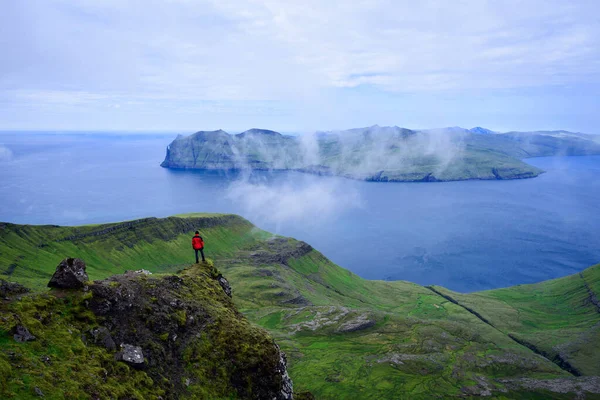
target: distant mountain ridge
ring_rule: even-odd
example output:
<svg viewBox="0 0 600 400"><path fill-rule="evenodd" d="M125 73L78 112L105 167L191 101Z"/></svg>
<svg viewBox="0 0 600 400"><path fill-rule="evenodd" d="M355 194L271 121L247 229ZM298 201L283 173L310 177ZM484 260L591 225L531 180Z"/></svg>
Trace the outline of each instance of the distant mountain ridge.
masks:
<svg viewBox="0 0 600 400"><path fill-rule="evenodd" d="M502 133L479 127L468 129L457 127L422 130L413 130L396 126L375 126L337 131L317 132L312 135L296 136L284 135L276 131L261 129L252 129L233 135L222 130L210 131L200 131L188 136L178 136L167 148L167 153L161 167L180 169L233 170L251 169L258 170L292 170L325 175L334 175L369 181L419 181L424 182L466 180L518 179L538 176L543 171L525 163L522 159L532 157L562 155L585 155L600 154L600 138L590 135L565 131L510 132Z"/></svg>
<svg viewBox="0 0 600 400"><path fill-rule="evenodd" d="M475 127L468 130L473 133L486 134L494 134L498 132L496 132L485 128L479 127Z"/></svg>

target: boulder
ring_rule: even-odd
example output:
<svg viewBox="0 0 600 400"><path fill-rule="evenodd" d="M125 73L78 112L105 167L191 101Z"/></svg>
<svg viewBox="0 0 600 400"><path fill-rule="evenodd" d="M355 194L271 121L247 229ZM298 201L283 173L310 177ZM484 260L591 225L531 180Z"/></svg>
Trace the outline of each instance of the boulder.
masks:
<svg viewBox="0 0 600 400"><path fill-rule="evenodd" d="M20 342L34 341L37 338L29 332L27 328L21 325L17 325L14 329L14 333L13 337L15 341Z"/></svg>
<svg viewBox="0 0 600 400"><path fill-rule="evenodd" d="M84 287L85 282L89 280L86 270L86 266L83 260L76 258L66 258L58 265L55 272L47 286L57 288L72 289Z"/></svg>
<svg viewBox="0 0 600 400"><path fill-rule="evenodd" d="M94 344L101 345L107 349L111 351L116 351L116 344L113 339L108 329L104 327L97 327L90 330L90 334L91 334L94 340Z"/></svg>
<svg viewBox="0 0 600 400"><path fill-rule="evenodd" d="M137 366L138 367L144 365L144 359L143 352L141 347L127 344L121 344L121 349L116 355L116 360L123 361L133 366Z"/></svg>
<svg viewBox="0 0 600 400"><path fill-rule="evenodd" d="M232 289L228 281L220 274L219 274L217 278L217 280L221 286L227 296L232 297Z"/></svg>

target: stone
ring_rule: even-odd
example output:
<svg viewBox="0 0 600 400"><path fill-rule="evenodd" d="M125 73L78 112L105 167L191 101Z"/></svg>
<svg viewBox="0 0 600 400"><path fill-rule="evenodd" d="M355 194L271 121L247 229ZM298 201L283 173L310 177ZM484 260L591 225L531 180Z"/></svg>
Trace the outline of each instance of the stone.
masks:
<svg viewBox="0 0 600 400"><path fill-rule="evenodd" d="M293 383L288 373L287 368L287 359L285 353L280 350L279 346L276 343L275 346L280 356L278 365L277 369L277 373L281 375L282 380L282 384L281 389L278 395L277 400L293 400Z"/></svg>
<svg viewBox="0 0 600 400"><path fill-rule="evenodd" d="M113 339L108 329L104 327L97 327L90 330L90 334L91 334L94 340L94 344L99 344L111 351L116 351L116 344Z"/></svg>
<svg viewBox="0 0 600 400"><path fill-rule="evenodd" d="M27 328L21 325L17 325L14 329L14 334L13 336L15 341L20 342L34 341L37 338L29 332Z"/></svg>
<svg viewBox="0 0 600 400"><path fill-rule="evenodd" d="M134 272L137 274L146 275L152 275L152 272L149 271L144 269L141 269Z"/></svg>
<svg viewBox="0 0 600 400"><path fill-rule="evenodd" d="M86 266L83 260L76 258L66 258L58 265L55 272L47 286L57 288L70 289L83 288L85 283L89 280L86 270Z"/></svg>
<svg viewBox="0 0 600 400"><path fill-rule="evenodd" d="M375 325L376 321L367 315L366 314L362 314L351 320L344 323L338 328L338 332L342 333L353 332L366 329L371 327Z"/></svg>
<svg viewBox="0 0 600 400"><path fill-rule="evenodd" d="M40 388L36 387L34 387L34 390L36 394L40 397L45 397L43 392L42 392Z"/></svg>
<svg viewBox="0 0 600 400"><path fill-rule="evenodd" d="M232 297L232 289L228 281L220 274L219 274L217 278L217 280L221 286L227 296Z"/></svg>
<svg viewBox="0 0 600 400"><path fill-rule="evenodd" d="M144 363L144 359L143 352L141 347L127 344L121 344L121 349L116 355L116 360L123 361L131 365L136 366L142 366Z"/></svg>

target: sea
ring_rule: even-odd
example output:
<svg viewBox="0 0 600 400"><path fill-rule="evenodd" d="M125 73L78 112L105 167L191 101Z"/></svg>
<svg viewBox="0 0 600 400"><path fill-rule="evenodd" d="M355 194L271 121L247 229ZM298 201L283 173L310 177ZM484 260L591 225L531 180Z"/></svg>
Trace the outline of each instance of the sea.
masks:
<svg viewBox="0 0 600 400"><path fill-rule="evenodd" d="M367 279L411 281L423 285L440 285L459 292L471 292L537 282L576 273L600 261L600 156L531 158L525 161L547 171L537 178L507 181L470 181L439 183L384 183L359 181L336 177L323 177L294 172L225 172L170 170L160 167L167 146L177 135L170 133L141 134L93 132L79 133L33 132L1 132L0 137L0 221L23 224L82 225L197 212L235 213L241 215L263 229L278 235L290 236L307 242L337 264ZM206 254L210 257L209 241Z"/></svg>

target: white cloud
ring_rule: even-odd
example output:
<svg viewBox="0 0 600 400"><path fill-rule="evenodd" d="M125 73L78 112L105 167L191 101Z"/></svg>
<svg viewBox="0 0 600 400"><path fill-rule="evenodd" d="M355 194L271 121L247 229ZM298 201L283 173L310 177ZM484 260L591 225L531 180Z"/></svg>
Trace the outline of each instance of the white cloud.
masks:
<svg viewBox="0 0 600 400"><path fill-rule="evenodd" d="M5 146L1 144L0 145L0 162L13 160L11 159L13 158L13 154L11 150Z"/></svg>
<svg viewBox="0 0 600 400"><path fill-rule="evenodd" d="M130 103L154 107L145 113L155 115L164 106L166 112L179 108L178 102L244 102L243 110L254 109L251 103L264 101L319 103L333 90L366 86L393 93L423 93L452 90L484 90L596 84L600 83L600 26L597 22L600 5L596 0L503 0L425 1L397 0L348 1L292 0L173 0L121 1L113 0L51 1L24 0L5 3L0 19L0 50L4 56L0 68L0 103L31 112L65 110L71 106L77 112L120 104L119 112L127 112ZM184 104L181 110L193 113L198 105ZM20 116L23 121L32 120L28 114Z"/></svg>
<svg viewBox="0 0 600 400"><path fill-rule="evenodd" d="M353 186L346 183L342 185L335 179L314 179L310 177L301 177L295 183L290 181L274 185L251 182L247 179L243 179L230 185L226 196L243 208L243 214L256 223L265 222L278 226L283 223L298 222L303 224L316 225L327 223L335 215L361 206L362 202L359 192Z"/></svg>
<svg viewBox="0 0 600 400"><path fill-rule="evenodd" d="M115 91L149 95L191 96L202 99L250 100L284 98L322 87L351 87L363 84L372 84L391 91L437 90L452 88L500 88L570 83L591 80L598 81L600 74L598 63L600 29L595 18L600 7L596 2L587 1L531 0L526 2L511 0L492 2L476 0L456 2L430 1L281 1L277 0L247 1L218 0L201 2L179 1L118 2L114 1L52 2L18 2L4 17L13 19L6 28L17 40L1 44L17 58L6 68L9 76L6 80L33 86L35 90L79 90L98 93ZM14 66L35 60L23 70Z"/></svg>

